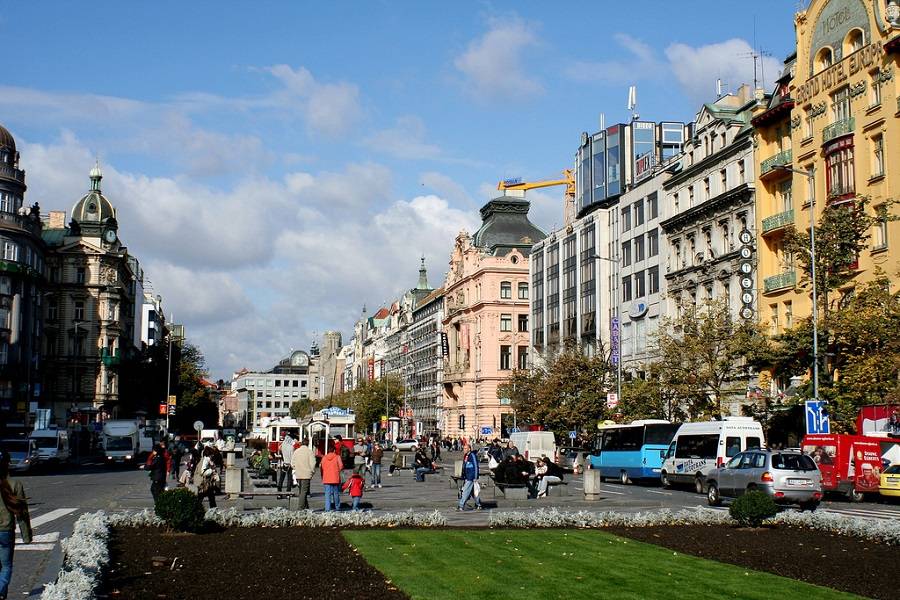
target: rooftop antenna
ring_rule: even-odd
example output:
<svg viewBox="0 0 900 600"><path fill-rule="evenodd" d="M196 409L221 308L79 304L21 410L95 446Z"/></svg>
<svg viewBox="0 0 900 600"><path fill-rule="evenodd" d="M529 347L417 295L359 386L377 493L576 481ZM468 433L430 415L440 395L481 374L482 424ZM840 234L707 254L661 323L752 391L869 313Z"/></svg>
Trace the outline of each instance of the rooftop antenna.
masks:
<svg viewBox="0 0 900 600"><path fill-rule="evenodd" d="M605 114L600 112L599 117L599 131L601 131L605 130Z"/></svg>
<svg viewBox="0 0 900 600"><path fill-rule="evenodd" d="M716 83L716 95L717 99L722 97L722 82L721 78L717 78Z"/></svg>
<svg viewBox="0 0 900 600"><path fill-rule="evenodd" d="M636 86L632 85L633 86L629 86L628 99L628 104L627 108L631 113L631 120L634 121L639 119L639 115L635 110L637 105L636 92Z"/></svg>

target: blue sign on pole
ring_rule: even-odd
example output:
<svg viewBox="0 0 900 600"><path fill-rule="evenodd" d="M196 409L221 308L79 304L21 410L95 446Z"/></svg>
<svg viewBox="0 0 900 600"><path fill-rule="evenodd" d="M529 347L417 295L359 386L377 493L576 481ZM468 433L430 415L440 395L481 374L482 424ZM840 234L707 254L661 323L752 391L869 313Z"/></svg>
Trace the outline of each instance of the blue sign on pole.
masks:
<svg viewBox="0 0 900 600"><path fill-rule="evenodd" d="M481 434L484 435L490 435L493 433L493 429L490 427L482 427L481 430Z"/></svg>
<svg viewBox="0 0 900 600"><path fill-rule="evenodd" d="M830 420L826 410L825 402L817 401L808 401L805 403L806 425L806 430L807 434L826 434L830 433Z"/></svg>
<svg viewBox="0 0 900 600"><path fill-rule="evenodd" d="M575 431L569 431L569 438L573 440L576 439L577 435L577 432Z"/></svg>
<svg viewBox="0 0 900 600"><path fill-rule="evenodd" d="M515 433L519 432L519 428L515 427L509 429L509 433Z"/></svg>

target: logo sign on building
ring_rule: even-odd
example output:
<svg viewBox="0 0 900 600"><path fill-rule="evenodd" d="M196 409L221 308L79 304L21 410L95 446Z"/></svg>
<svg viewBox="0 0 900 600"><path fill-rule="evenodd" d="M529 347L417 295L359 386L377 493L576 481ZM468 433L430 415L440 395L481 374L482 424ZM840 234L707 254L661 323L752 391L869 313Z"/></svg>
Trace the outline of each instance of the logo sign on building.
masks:
<svg viewBox="0 0 900 600"><path fill-rule="evenodd" d="M164 403L160 403L159 406L159 414L162 415L166 415L167 413L167 405Z"/></svg>
<svg viewBox="0 0 900 600"><path fill-rule="evenodd" d="M619 321L618 317L614 317L611 319L610 332L610 360L613 365L618 365L619 361Z"/></svg>
<svg viewBox="0 0 900 600"><path fill-rule="evenodd" d="M448 336L446 332L441 332L441 346L442 356L446 357L449 356L449 341Z"/></svg>
<svg viewBox="0 0 900 600"><path fill-rule="evenodd" d="M825 403L821 401L808 401L805 403L806 425L806 430L807 434L826 434L830 433L830 421Z"/></svg>
<svg viewBox="0 0 900 600"><path fill-rule="evenodd" d="M754 316L754 312L753 305L754 301L753 286L753 264L752 260L753 256L753 235L748 229L743 229L738 236L741 243L740 254L739 271L741 275L741 296L742 306L739 312L740 316L745 320L751 320Z"/></svg>
<svg viewBox="0 0 900 600"><path fill-rule="evenodd" d="M491 435L493 432L493 428L491 427L482 427L480 431L482 435Z"/></svg>
<svg viewBox="0 0 900 600"><path fill-rule="evenodd" d="M612 409L617 407L619 402L618 396L616 392L611 392L607 394L607 408Z"/></svg>
<svg viewBox="0 0 900 600"><path fill-rule="evenodd" d="M171 406L176 406L177 402L177 397L174 395L169 395L168 398L168 405Z"/></svg>
<svg viewBox="0 0 900 600"><path fill-rule="evenodd" d="M372 381L375 377L375 367L374 358L369 358L367 364L368 370L367 368L368 374L368 380Z"/></svg>

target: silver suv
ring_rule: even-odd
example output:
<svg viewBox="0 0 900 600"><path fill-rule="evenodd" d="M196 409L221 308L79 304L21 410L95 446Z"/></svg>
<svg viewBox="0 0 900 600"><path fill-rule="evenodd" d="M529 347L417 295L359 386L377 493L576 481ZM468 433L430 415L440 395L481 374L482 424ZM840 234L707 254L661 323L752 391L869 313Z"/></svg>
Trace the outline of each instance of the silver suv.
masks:
<svg viewBox="0 0 900 600"><path fill-rule="evenodd" d="M714 469L707 475L707 493L708 503L715 506L720 505L722 497L737 497L748 491L757 490L766 493L778 503L791 504L798 504L802 509L815 510L823 497L821 475L815 462L809 457L796 451L780 450L749 450L734 456L722 467Z"/></svg>

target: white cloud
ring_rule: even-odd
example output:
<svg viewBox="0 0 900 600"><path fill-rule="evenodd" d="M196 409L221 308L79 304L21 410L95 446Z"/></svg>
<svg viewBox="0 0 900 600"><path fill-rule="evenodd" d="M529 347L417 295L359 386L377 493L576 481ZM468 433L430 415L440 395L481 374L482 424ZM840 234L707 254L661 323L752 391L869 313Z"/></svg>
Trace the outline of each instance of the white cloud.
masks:
<svg viewBox="0 0 900 600"><path fill-rule="evenodd" d="M430 171L423 173L420 177L420 181L423 186L433 191L439 196L446 198L455 205L470 206L474 206L475 202L463 186L447 175L437 172Z"/></svg>
<svg viewBox="0 0 900 600"><path fill-rule="evenodd" d="M439 146L426 142L427 134L425 125L420 117L409 115L397 118L394 127L378 131L363 140L364 145L377 151L386 153L400 159L418 160L436 158L442 154Z"/></svg>
<svg viewBox="0 0 900 600"><path fill-rule="evenodd" d="M628 54L627 58L598 61L577 61L567 67L563 72L573 81L612 84L624 84L633 83L640 79L654 78L659 75L661 65L652 48L645 43L624 33L616 33L614 39Z"/></svg>
<svg viewBox="0 0 900 600"><path fill-rule="evenodd" d="M680 43L672 44L665 50L672 72L690 98L697 102L705 102L714 97L716 79L722 79L729 89L737 89L742 83L753 83L753 48L746 40L735 38L723 42L695 47ZM766 80L759 83L766 89L771 85L780 73L780 62L771 57L764 57L762 61L762 71L759 75L761 81L763 72Z"/></svg>
<svg viewBox="0 0 900 600"><path fill-rule="evenodd" d="M471 42L465 52L454 59L454 67L465 76L466 89L478 100L502 99L507 100L515 100L519 97L531 96L544 91L541 83L535 78L527 73L522 63L525 51L538 45L538 38L527 23L518 18L502 20L495 19L490 22L490 29L480 38Z"/></svg>

